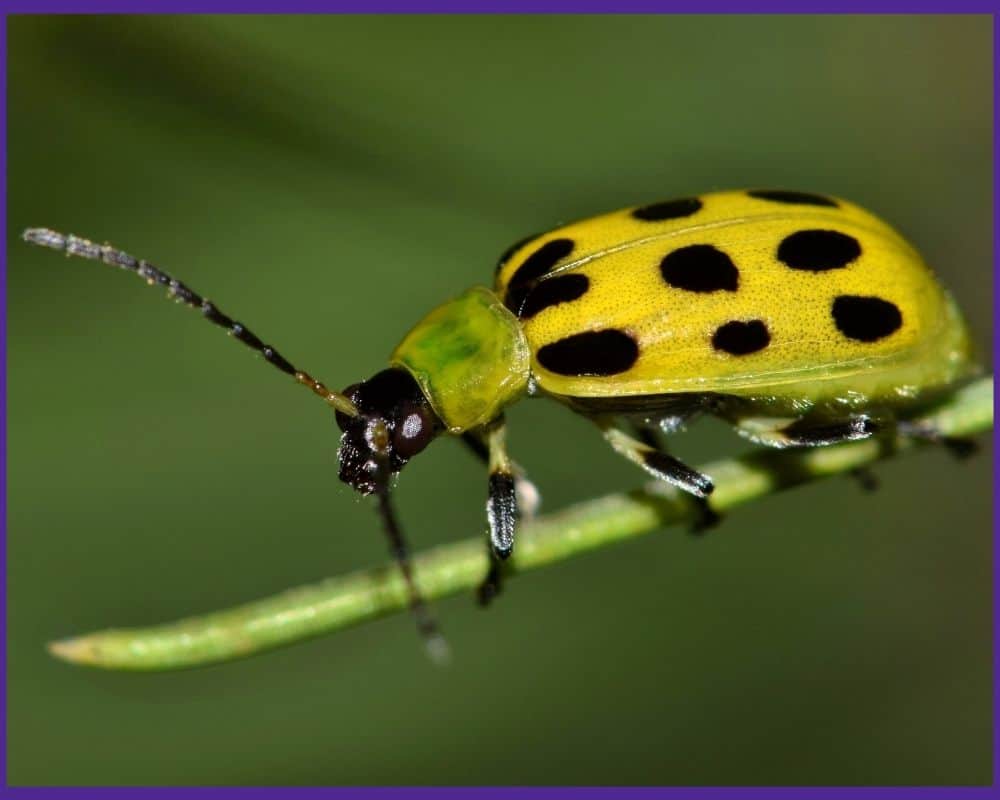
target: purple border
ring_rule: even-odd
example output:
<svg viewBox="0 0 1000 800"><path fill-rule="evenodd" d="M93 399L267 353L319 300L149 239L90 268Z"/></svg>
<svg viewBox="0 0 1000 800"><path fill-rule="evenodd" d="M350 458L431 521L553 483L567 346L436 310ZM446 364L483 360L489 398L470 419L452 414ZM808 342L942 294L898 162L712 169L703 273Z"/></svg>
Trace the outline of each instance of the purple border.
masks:
<svg viewBox="0 0 1000 800"><path fill-rule="evenodd" d="M998 92L998 49L1000 45L1000 14L995 14L993 20L993 175L994 182L993 193L994 240L993 244L994 266L993 273L993 367L995 375L1000 354L1000 329L997 324L997 314L1000 307L1000 244L997 239L1000 228L1000 149L997 137L1000 130L1000 96ZM994 427L993 434L994 456L993 465L993 693L993 788L997 787L1000 782L1000 731L997 724L1000 719L1000 693L998 689L1000 674L1000 652L997 647L1000 616L1000 539L997 528L1000 488L998 481L998 464L997 447L1000 436ZM994 397L994 418L999 407L996 391Z"/></svg>
<svg viewBox="0 0 1000 800"><path fill-rule="evenodd" d="M1000 652L998 648L998 635L1000 618L1000 538L997 525L1000 508L1000 484L998 480L998 462L997 447L1000 437L995 427L993 433L994 456L993 463L993 638L993 787L997 787L1000 782L1000 730L997 725L1000 718ZM997 73L1000 62L998 55L1000 44L1000 14L995 14L993 20L993 193L994 238L993 245L994 264L993 275L993 367L995 375L1000 354L1000 328L997 324L997 314L1000 307L1000 243L997 238L1000 227L1000 149L997 136L1000 131L1000 98ZM994 395L994 419L1000 406L996 391Z"/></svg>
<svg viewBox="0 0 1000 800"><path fill-rule="evenodd" d="M939 4L885 0L873 3L862 0L814 0L807 5L793 0L766 0L754 4L720 0L668 2L664 0L489 0L472 5L454 0L342 0L333 3L316 0L288 0L279 11L275 0L145 0L94 0L88 3L70 0L0 2L0 173L3 179L0 208L5 223L0 233L0 340L3 346L0 379L0 416L4 424L0 434L0 501L3 547L0 551L0 609L6 631L7 599L6 573L7 451L6 267L7 263L7 13L85 13L111 13L657 13L671 12L694 13L931 13L942 10ZM624 796L636 798L762 798L791 797L804 800L841 797L862 798L903 798L1000 797L997 787L1000 776L1000 734L996 728L1000 712L1000 694L997 690L1000 660L996 646L1000 613L1000 552L996 528L998 514L997 449L999 435L994 428L994 531L993 644L994 692L993 786L986 787L791 787L767 788L714 787L401 787L287 788L283 787L99 788L12 788L7 786L7 636L0 641L3 682L0 693L4 724L0 739L0 795L42 797L69 796L99 800L110 796L185 797L279 797L287 794L369 799L395 797L430 798L474 796L483 800L498 798L608 798ZM996 139L1000 124L1000 103L997 96L997 49L1000 44L1000 18L996 0L966 0L945 10L949 13L993 13L994 77L994 319L1000 303L1000 252L996 243L1000 226L1000 152ZM1000 329L993 325L994 372L1000 348Z"/></svg>
<svg viewBox="0 0 1000 800"><path fill-rule="evenodd" d="M0 642L0 657L3 684L0 688L0 706L2 710L4 723L0 739L2 750L0 754L0 786L7 787L7 580L7 423L7 290L7 130L6 123L7 101L7 20L5 15L0 15L0 105L0 174L3 184L0 194L0 211L4 224L0 229L0 341L0 417L3 423L0 433L0 507L2 531L2 547L0 551L0 581L2 585L0 593L0 612L4 634Z"/></svg>
<svg viewBox="0 0 1000 800"><path fill-rule="evenodd" d="M145 13L196 14L320 14L325 13L386 14L390 13L461 14L641 14L690 13L843 14L851 13L886 14L946 13L951 14L994 14L998 9L996 0L962 0L950 6L921 0L763 0L752 2L733 0L579 0L368 0L259 0L96 0L0 0L0 12L7 14L126 14Z"/></svg>
<svg viewBox="0 0 1000 800"><path fill-rule="evenodd" d="M103 800L107 798L142 796L158 799L167 798L276 798L288 796L316 798L329 797L339 800L371 800L411 798L422 800L440 800L444 798L474 797L478 800L589 800L618 798L650 800L671 799L722 800L750 798L754 800L831 800L838 798L887 800L891 799L942 800L957 798L964 800L994 798L999 795L993 787L750 787L548 787L523 786L501 787L429 787L198 787L28 788L3 788L3 796L34 798L62 797L68 799Z"/></svg>

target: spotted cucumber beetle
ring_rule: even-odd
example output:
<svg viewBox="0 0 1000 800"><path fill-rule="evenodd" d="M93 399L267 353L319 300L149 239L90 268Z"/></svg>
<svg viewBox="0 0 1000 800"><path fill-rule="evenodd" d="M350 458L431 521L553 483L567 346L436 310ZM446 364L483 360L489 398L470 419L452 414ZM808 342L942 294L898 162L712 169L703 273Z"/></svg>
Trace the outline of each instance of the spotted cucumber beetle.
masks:
<svg viewBox="0 0 1000 800"><path fill-rule="evenodd" d="M384 370L339 392L332 391L200 295L156 267L115 248L45 229L27 229L25 241L128 269L192 307L329 403L340 427L339 478L363 495L374 495L392 549L405 578L417 625L433 651L444 645L414 583L403 534L389 499L393 477L438 435L459 436L488 467L487 520L490 568L478 594L485 604L500 590L501 565L513 551L517 519L533 505L533 488L506 452L504 410L523 396L549 396L594 421L612 448L652 475L685 490L699 506L704 524L712 523L712 480L668 453L660 440L703 413L720 417L751 441L776 447L821 446L879 435L900 434L941 442L960 450L966 445L912 421L920 411L978 372L967 329L959 310L910 244L879 218L842 199L802 192L753 190L720 192L623 209L518 241L499 259L493 288L475 287L431 311L400 341Z"/></svg>

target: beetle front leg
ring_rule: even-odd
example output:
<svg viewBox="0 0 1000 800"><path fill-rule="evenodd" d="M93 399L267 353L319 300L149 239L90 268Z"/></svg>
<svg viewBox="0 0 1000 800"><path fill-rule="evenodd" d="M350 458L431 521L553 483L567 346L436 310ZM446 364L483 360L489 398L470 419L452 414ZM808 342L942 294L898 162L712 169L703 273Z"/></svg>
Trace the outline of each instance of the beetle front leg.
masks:
<svg viewBox="0 0 1000 800"><path fill-rule="evenodd" d="M513 470L506 449L506 426L503 419L499 419L491 426L486 435L489 458L489 472L488 497L486 506L489 529L491 550L498 559L505 560L509 557L513 549L517 514L517 503Z"/></svg>
<svg viewBox="0 0 1000 800"><path fill-rule="evenodd" d="M483 432L485 454L489 468L488 491L486 506L489 539L487 547L490 566L486 576L477 591L478 602L485 607L501 592L503 564L513 551L515 533L518 517L518 504L514 469L506 450L506 427L504 419L500 417L488 425Z"/></svg>
<svg viewBox="0 0 1000 800"><path fill-rule="evenodd" d="M524 468L511 459L510 466L514 480L519 522L529 521L535 517L541 504L541 495L535 484L526 476ZM489 465L489 447L484 441L484 435L478 431L474 432L470 431L462 434L461 439L475 456L485 465Z"/></svg>

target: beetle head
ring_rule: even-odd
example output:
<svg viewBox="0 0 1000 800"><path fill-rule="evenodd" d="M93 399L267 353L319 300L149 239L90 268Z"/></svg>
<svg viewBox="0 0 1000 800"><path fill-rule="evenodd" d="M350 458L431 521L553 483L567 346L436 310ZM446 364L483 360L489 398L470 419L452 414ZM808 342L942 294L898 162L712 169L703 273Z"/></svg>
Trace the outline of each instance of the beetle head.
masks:
<svg viewBox="0 0 1000 800"><path fill-rule="evenodd" d="M412 376L403 369L389 368L378 373L366 381L349 386L342 392L359 411L356 417L337 411L336 418L342 432L339 453L339 478L364 496L387 490L389 481L415 455L424 449L434 437L443 431L444 427Z"/></svg>

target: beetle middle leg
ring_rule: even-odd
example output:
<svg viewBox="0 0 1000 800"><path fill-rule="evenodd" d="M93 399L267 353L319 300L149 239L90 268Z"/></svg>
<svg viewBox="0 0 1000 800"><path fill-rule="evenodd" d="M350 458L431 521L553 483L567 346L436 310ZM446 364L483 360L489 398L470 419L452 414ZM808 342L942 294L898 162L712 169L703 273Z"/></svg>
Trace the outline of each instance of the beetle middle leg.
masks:
<svg viewBox="0 0 1000 800"><path fill-rule="evenodd" d="M699 532L716 524L720 518L710 507L707 500L714 487L710 478L694 469L667 452L660 441L656 431L643 424L637 426L637 438L627 433L610 420L606 419L598 422L605 439L613 449L657 479L670 483L690 495L697 508L698 517L694 525L694 531Z"/></svg>
<svg viewBox="0 0 1000 800"><path fill-rule="evenodd" d="M670 432L680 429L686 418L680 417L673 417L654 423L647 421L631 421L637 439L643 444L675 461L689 470L691 469L669 455L664 440L664 432ZM706 497L692 495L692 499L697 507L697 517L691 527L691 533L700 534L718 525L722 518L720 514L711 508Z"/></svg>

